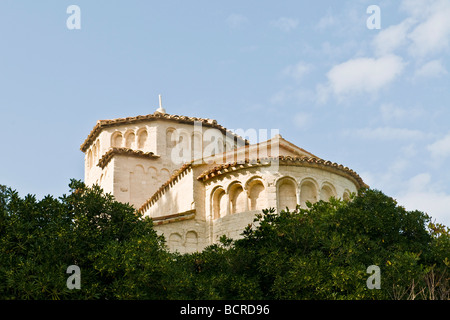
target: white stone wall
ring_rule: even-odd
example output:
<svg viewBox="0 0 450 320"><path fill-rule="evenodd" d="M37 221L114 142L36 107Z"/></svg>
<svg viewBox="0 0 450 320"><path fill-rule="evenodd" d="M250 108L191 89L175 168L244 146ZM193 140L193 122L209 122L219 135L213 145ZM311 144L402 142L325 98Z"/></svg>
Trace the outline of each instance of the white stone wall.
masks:
<svg viewBox="0 0 450 320"><path fill-rule="evenodd" d="M200 172L211 165L202 165L204 166L190 168L185 171L177 180L173 182L168 190L161 194L158 198L144 213L145 216L149 216L155 219L155 230L160 234L164 234L168 246L170 250L182 253L200 251L210 244L210 232L212 229L205 217L205 188L204 184L196 179ZM193 219L178 221L176 218L168 223L158 224L158 218L180 214L191 211L195 212Z"/></svg>
<svg viewBox="0 0 450 320"><path fill-rule="evenodd" d="M230 238L234 239L238 239L242 237L242 233L247 225L252 224L254 219L257 213L261 213L261 210L251 210L253 211L242 212L226 216L216 219L212 221L213 228L213 232L209 240L210 244L219 242L220 237L224 235Z"/></svg>
<svg viewBox="0 0 450 320"><path fill-rule="evenodd" d="M181 221L167 224L157 225L154 227L157 233L164 235L168 249L173 252L177 251L181 253L190 253L203 250L208 245L207 238L208 240L206 221L198 221L193 219L191 220Z"/></svg>
<svg viewBox="0 0 450 320"><path fill-rule="evenodd" d="M246 226L252 224L256 213L260 213L262 209L272 207L281 210L285 209L280 202L284 195L279 192L287 189L280 188L287 180L295 198L295 204L300 203L302 207L306 207L305 202L301 202L303 189L309 186L313 186L313 197L311 201L327 200L331 195L343 199L345 191L349 194L358 190L352 181L338 174L321 169L289 165L280 165L275 172L263 167L253 167L241 169L228 174L218 176L203 183L195 179L199 172L192 169L185 175L149 209L148 214L156 217L162 214L168 215L185 212L191 209L196 209L195 218L185 221L174 222L155 226L156 231L164 234L169 248L183 253L201 250L205 247L218 241L222 235L235 239L240 238ZM237 186L241 187L244 202L241 206L241 210L235 213L231 212L232 202L231 197ZM221 195L220 205L227 206L217 214L215 209L216 194ZM174 205L185 195L188 200L183 207L175 208ZM190 230L198 236L194 246L192 237L187 235ZM195 201L195 206L189 208L188 203L191 199ZM255 201L255 195L259 197L260 202ZM252 204L259 207L253 211ZM188 195L194 194L193 199ZM257 192L252 191L257 188Z"/></svg>
<svg viewBox="0 0 450 320"><path fill-rule="evenodd" d="M99 184L105 191L112 192L118 201L128 202L138 208L163 184L169 179L176 170L180 168L183 163L191 161L194 155L199 156L210 155L211 152L223 152L225 148L231 148L234 142L232 137L223 134L220 130L203 126L190 124L183 124L166 120L154 120L131 124L125 124L104 128L94 142L85 152L85 181L87 185ZM159 159L148 159L130 156L115 155L109 164L103 169L96 165L102 157L111 147L128 148L145 152L152 152L160 157Z"/></svg>
<svg viewBox="0 0 450 320"><path fill-rule="evenodd" d="M99 160L105 152L109 149L109 145L105 140L108 133L102 132L86 151L85 154L85 182L87 185L100 184L100 179L102 175L105 176L105 172L101 168L97 166Z"/></svg>
<svg viewBox="0 0 450 320"><path fill-rule="evenodd" d="M344 198L344 193L357 192L357 188L353 182L345 177L322 169L288 165L280 165L277 171L273 172L260 167L242 169L230 174L219 176L206 182L205 192L206 208L206 219L212 222L213 229L210 235L209 243L213 243L223 234L235 238L239 236L247 225L253 221L254 214L262 210L251 211L252 195L252 190L255 181L259 181L265 188L258 193L264 208L274 207L279 211L285 209L281 201L285 195L281 192L289 192L288 188L280 188L284 182L289 182L288 186L292 189L292 193L296 198L290 209L294 209L298 202L304 209L306 205L302 198L302 191L310 191L306 187L313 186L313 198L308 200L315 202L321 200L327 201L331 195L340 198ZM233 187L237 185L242 186L246 200L245 210L233 214L231 209L232 205ZM217 197L214 196L219 192L226 199L219 204L228 206L219 215L215 214ZM326 191L321 193L322 188Z"/></svg>
<svg viewBox="0 0 450 320"><path fill-rule="evenodd" d="M292 210L298 202L304 208L307 200L313 202L327 199L331 196L346 198L353 192L357 192L357 187L351 178L335 169L322 169L305 163L297 165L278 164L270 167L262 165L236 167L224 174L220 174L201 182L196 178L206 170L211 169L215 164L199 162L188 169L179 177L170 184L169 188L160 194L158 199L150 205L144 214L155 218L155 231L164 234L169 248L183 253L197 251L215 242L223 235L236 239L240 237L245 227L253 222L254 215L263 209L272 207L280 211L287 206ZM127 202L139 208L185 163L199 157L207 157L214 153L218 154L236 147L231 136L224 135L217 129L161 119L105 127L85 153L85 181L87 185L98 184L107 192L112 193L118 201ZM103 169L97 166L99 160L112 147L119 147L153 153L159 157L154 159L120 154L114 156ZM272 156L281 155L288 156L311 155L282 139L279 135L275 139L277 150L271 148ZM260 146L239 149L245 155L251 155L255 149L260 156ZM207 159L221 163L221 156L212 156ZM160 217L173 215L176 217L165 220Z"/></svg>
<svg viewBox="0 0 450 320"><path fill-rule="evenodd" d="M139 208L147 199L153 195L162 184L167 181L167 180L171 174L166 167L164 162L160 159L147 159L138 157L122 155L117 155L113 157L112 161L114 161L114 173L113 188L115 197L119 201L132 204L135 208Z"/></svg>
<svg viewBox="0 0 450 320"><path fill-rule="evenodd" d="M177 181L172 183L170 187L160 193L157 200L153 203L145 213L145 215L154 218L185 212L195 209L194 198L193 171L188 168Z"/></svg>

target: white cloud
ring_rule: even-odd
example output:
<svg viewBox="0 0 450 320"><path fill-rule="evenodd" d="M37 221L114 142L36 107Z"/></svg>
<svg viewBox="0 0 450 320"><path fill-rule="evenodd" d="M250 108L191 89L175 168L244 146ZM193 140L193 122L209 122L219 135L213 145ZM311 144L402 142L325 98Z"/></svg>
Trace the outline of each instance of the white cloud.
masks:
<svg viewBox="0 0 450 320"><path fill-rule="evenodd" d="M412 158L418 155L418 149L414 142L410 144L405 146L404 146L400 148L400 152L406 157Z"/></svg>
<svg viewBox="0 0 450 320"><path fill-rule="evenodd" d="M390 104L382 104L380 107L380 111L383 119L385 122L389 122L393 120L400 120L404 118L404 117L408 115L408 111L404 109L394 106L396 105Z"/></svg>
<svg viewBox="0 0 450 320"><path fill-rule="evenodd" d="M450 226L450 195L446 194L443 192L421 191L415 191L413 192L408 192L397 196L397 200L399 204L404 206L408 210L417 210L425 212L432 217L432 221L436 220L437 223L441 223L447 225L445 226Z"/></svg>
<svg viewBox="0 0 450 320"><path fill-rule="evenodd" d="M408 210L419 210L425 212L431 216L433 220L436 219L436 222L445 224L445 225L450 226L450 195L442 191L438 191L431 183L432 179L430 173L421 173L408 180L406 184L406 189L402 191L395 197L400 205L402 205Z"/></svg>
<svg viewBox="0 0 450 320"><path fill-rule="evenodd" d="M407 121L413 121L420 118L424 116L424 112L422 109L409 107L410 108L402 108L395 105L391 103L385 103L380 106L381 119L386 123L399 122L404 123Z"/></svg>
<svg viewBox="0 0 450 320"><path fill-rule="evenodd" d="M356 93L374 93L391 83L403 70L405 65L401 57L393 55L387 55L379 58L358 58L349 60L333 67L327 74L329 82L329 87L333 93L339 96L342 95Z"/></svg>
<svg viewBox="0 0 450 320"><path fill-rule="evenodd" d="M416 26L412 32L408 34L408 38L412 41L409 51L412 56L421 57L431 54L439 53L449 48L450 32L450 2L448 0L444 1L427 1L429 5L426 10L424 20ZM423 15L414 11L415 14L419 15ZM423 5L423 1L418 5Z"/></svg>
<svg viewBox="0 0 450 320"><path fill-rule="evenodd" d="M446 158L450 156L450 133L444 137L427 146L427 148L431 153L431 157L439 159Z"/></svg>
<svg viewBox="0 0 450 320"><path fill-rule="evenodd" d="M370 172L363 172L359 174L367 184L373 188L377 189L384 190L383 186L388 186L389 190L393 188L399 190L397 192L386 194L396 199L399 205L404 206L409 211L418 210L426 213L431 216L432 220L450 226L450 195L436 187L432 179L431 174L427 173L421 173L416 175L409 179L403 180L395 169L404 170L406 162L400 160L392 164L385 172L381 174Z"/></svg>
<svg viewBox="0 0 450 320"><path fill-rule="evenodd" d="M290 102L298 104L303 104L307 103L314 101L314 93L308 89L302 88L297 88L290 86L286 86L275 93L271 96L269 100L271 104L279 105L283 105Z"/></svg>
<svg viewBox="0 0 450 320"><path fill-rule="evenodd" d="M360 138L364 139L385 140L405 140L422 139L426 137L426 136L422 131L403 128L381 127L376 128L367 128L357 129L350 131L345 132L348 135L353 135Z"/></svg>
<svg viewBox="0 0 450 320"><path fill-rule="evenodd" d="M347 57L352 54L356 53L360 48L360 43L354 39L350 38L346 38L344 42L333 44L328 41L322 42L320 51L315 53L323 55L328 56L334 60L339 59L339 57Z"/></svg>
<svg viewBox="0 0 450 320"><path fill-rule="evenodd" d="M294 123L298 128L302 129L306 129L310 126L312 119L312 118L311 114L305 113L296 113L293 119Z"/></svg>
<svg viewBox="0 0 450 320"><path fill-rule="evenodd" d="M353 2L348 2L340 1L339 10L335 10L329 7L326 12L313 27L315 29L319 31L325 31L331 35L332 34L340 38L350 38L362 33L365 29L360 26L365 25L367 17L360 12L364 12L367 7L364 7L357 5Z"/></svg>
<svg viewBox="0 0 450 320"><path fill-rule="evenodd" d="M409 18L396 25L390 26L386 29L382 29L375 37L372 44L375 48L376 53L379 55L384 55L392 53L399 48L407 44L408 43L407 34L408 31L414 23L414 19Z"/></svg>
<svg viewBox="0 0 450 320"><path fill-rule="evenodd" d="M420 78L427 78L438 77L444 75L448 73L445 67L440 60L432 60L423 65L418 69L415 72L414 77L415 79Z"/></svg>
<svg viewBox="0 0 450 320"><path fill-rule="evenodd" d="M390 26L382 30L373 38L372 45L377 55L382 55L391 54L400 49L406 49L410 56L420 64L423 64L423 60L428 58L433 55L449 51L450 47L450 1L446 0L403 0L399 7L408 14L408 17L398 24ZM447 71L439 60L433 60L419 68L414 75L413 80L420 77L436 77L447 73Z"/></svg>
<svg viewBox="0 0 450 320"><path fill-rule="evenodd" d="M431 175L428 173L422 173L415 176L408 181L408 191L421 192L426 191L428 185L431 181Z"/></svg>
<svg viewBox="0 0 450 320"><path fill-rule="evenodd" d="M290 65L283 69L282 73L285 77L286 76L290 77L298 81L303 79L305 75L311 71L312 67L311 65L301 61L300 62L294 65Z"/></svg>
<svg viewBox="0 0 450 320"><path fill-rule="evenodd" d="M287 89L281 89L271 96L270 101L270 103L275 104L283 104L287 102L289 100L290 96L290 95Z"/></svg>
<svg viewBox="0 0 450 320"><path fill-rule="evenodd" d="M245 16L241 14L239 14L233 13L227 17L226 21L229 26L234 29L237 28L241 27L243 25L248 22L248 18Z"/></svg>
<svg viewBox="0 0 450 320"><path fill-rule="evenodd" d="M433 10L433 6L434 6L441 0L435 1L437 0L403 0L400 5L401 9L414 17L422 18L425 16L429 15Z"/></svg>
<svg viewBox="0 0 450 320"><path fill-rule="evenodd" d="M272 21L271 20L271 25L278 28L283 31L285 32L289 32L297 28L299 21L296 19L286 17L282 17L276 20Z"/></svg>
<svg viewBox="0 0 450 320"><path fill-rule="evenodd" d="M413 80L443 76L448 74L443 61L435 58L430 61L430 55L441 54L450 51L450 0L402 0L400 7L408 16L399 23L383 29L376 33L371 43L374 53L374 57L354 58L332 67L327 74L328 82L316 85L316 103L325 103L333 93L339 100L353 94L376 93L381 89L389 85L402 74L408 64L419 66L416 70L413 69L409 79ZM336 17L329 12L320 20L317 29L326 28L336 23ZM325 43L323 50L328 49L329 44ZM403 57L401 57L405 52L410 54Z"/></svg>
<svg viewBox="0 0 450 320"><path fill-rule="evenodd" d="M328 10L325 16L322 17L319 21L316 27L320 30L323 30L329 27L330 27L334 26L337 22L336 18L333 16L330 10Z"/></svg>
<svg viewBox="0 0 450 320"><path fill-rule="evenodd" d="M363 171L358 173L360 176L366 184L370 187L375 189L374 185L375 185L378 180L377 178L372 172L368 171Z"/></svg>
<svg viewBox="0 0 450 320"><path fill-rule="evenodd" d="M392 162L387 165L379 172L366 172L361 176L364 180L371 188L383 190L395 190L402 189L403 183L401 177L407 169L411 167L411 160L409 156L402 154L404 155L397 156ZM386 156L386 161L388 158Z"/></svg>

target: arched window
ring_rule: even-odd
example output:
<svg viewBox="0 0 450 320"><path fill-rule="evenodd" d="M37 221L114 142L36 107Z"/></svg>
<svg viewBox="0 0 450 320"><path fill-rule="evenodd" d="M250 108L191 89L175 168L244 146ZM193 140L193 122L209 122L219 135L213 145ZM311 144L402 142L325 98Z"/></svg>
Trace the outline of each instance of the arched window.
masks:
<svg viewBox="0 0 450 320"><path fill-rule="evenodd" d="M194 252L198 251L198 236L196 232L194 231L188 231L186 234L186 239L185 244L186 252Z"/></svg>
<svg viewBox="0 0 450 320"><path fill-rule="evenodd" d="M217 219L222 217L226 215L227 206L226 199L225 191L221 188L218 188L214 191L212 199L213 206L212 204L213 215L213 219Z"/></svg>
<svg viewBox="0 0 450 320"><path fill-rule="evenodd" d="M172 233L169 237L168 246L170 251L173 252L177 251L181 253L185 253L182 251L184 251L182 245L182 238L180 234L176 233Z"/></svg>
<svg viewBox="0 0 450 320"><path fill-rule="evenodd" d="M92 151L90 150L89 149L87 156L87 164L88 168L91 168L93 165Z"/></svg>
<svg viewBox="0 0 450 320"><path fill-rule="evenodd" d="M138 143L136 144L138 144L137 148L140 149L144 149L148 136L147 130L145 129L141 129L138 133L138 139L137 137Z"/></svg>
<svg viewBox="0 0 450 320"><path fill-rule="evenodd" d="M99 158L101 157L100 148L100 140L101 139L97 140L97 154Z"/></svg>
<svg viewBox="0 0 450 320"><path fill-rule="evenodd" d="M267 205L267 200L264 192L265 190L263 183L259 180L253 180L249 185L249 194L250 206L250 210L260 210L264 209Z"/></svg>
<svg viewBox="0 0 450 320"><path fill-rule="evenodd" d="M335 193L332 186L331 185L325 184L324 186L323 184L320 194L320 200L327 201L332 197L335 196Z"/></svg>
<svg viewBox="0 0 450 320"><path fill-rule="evenodd" d="M167 180L168 181L171 176L170 171L167 169L164 168L160 170L160 184L164 184Z"/></svg>
<svg viewBox="0 0 450 320"><path fill-rule="evenodd" d="M125 147L133 149L134 148L135 140L135 136L134 132L130 132L126 134L125 141Z"/></svg>
<svg viewBox="0 0 450 320"><path fill-rule="evenodd" d="M122 133L117 131L112 135L111 141L111 145L112 147L116 147L118 148L122 147L123 139Z"/></svg>
<svg viewBox="0 0 450 320"><path fill-rule="evenodd" d="M230 213L232 214L246 211L246 201L247 201L245 193L242 187L239 183L235 183L230 189L229 195L230 199Z"/></svg>
<svg viewBox="0 0 450 320"><path fill-rule="evenodd" d="M306 208L306 202L308 201L314 204L317 200L317 189L315 184L311 181L307 180L308 181L304 181L301 185L300 192L300 203L303 208Z"/></svg>
<svg viewBox="0 0 450 320"><path fill-rule="evenodd" d="M157 185L158 183L157 169L154 167L150 167L149 166L148 171L149 178L151 185Z"/></svg>
<svg viewBox="0 0 450 320"><path fill-rule="evenodd" d="M350 199L350 192L347 190L345 190L343 194L343 200L345 201L349 201Z"/></svg>
<svg viewBox="0 0 450 320"><path fill-rule="evenodd" d="M94 162L97 158L97 149L98 151L97 147L97 143L92 147L93 158Z"/></svg>
<svg viewBox="0 0 450 320"><path fill-rule="evenodd" d="M296 196L297 191L296 182L289 178L285 178L280 180L278 184L278 204L279 210L285 210L286 207L292 210L296 209L297 203L297 194Z"/></svg>
<svg viewBox="0 0 450 320"><path fill-rule="evenodd" d="M187 162L191 160L192 159L191 152L191 141L189 134L181 130L178 133L178 140L176 144L177 149L177 153L176 153L179 158L180 162Z"/></svg>
<svg viewBox="0 0 450 320"><path fill-rule="evenodd" d="M168 128L166 131L166 147L169 148L173 148L176 144L176 130L173 128Z"/></svg>

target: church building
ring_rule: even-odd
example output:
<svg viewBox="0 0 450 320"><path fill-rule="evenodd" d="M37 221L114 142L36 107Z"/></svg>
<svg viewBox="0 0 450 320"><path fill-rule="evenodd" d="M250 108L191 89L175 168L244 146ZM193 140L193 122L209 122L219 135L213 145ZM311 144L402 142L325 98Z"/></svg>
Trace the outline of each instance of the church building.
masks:
<svg viewBox="0 0 450 320"><path fill-rule="evenodd" d="M288 208L293 209L298 205L306 208L306 202L326 201L332 196L345 199L366 185L358 174L346 167L320 158L284 139L278 134L267 140L252 144L247 140L218 124L216 120L167 114L161 105L153 114L109 120L98 120L81 147L85 155L85 184L90 185L99 184L105 192L110 193L120 202L129 203L146 216L151 216L156 232L164 234L169 250L182 253L200 251L207 246L216 242L223 235L237 240L247 225L252 223L255 215L263 209L272 207L279 211Z"/></svg>

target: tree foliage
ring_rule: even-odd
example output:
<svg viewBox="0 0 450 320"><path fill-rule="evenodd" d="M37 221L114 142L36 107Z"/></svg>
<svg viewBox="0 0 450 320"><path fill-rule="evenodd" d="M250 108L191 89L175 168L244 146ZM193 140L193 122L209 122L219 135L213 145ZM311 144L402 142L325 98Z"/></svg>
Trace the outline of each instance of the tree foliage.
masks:
<svg viewBox="0 0 450 320"><path fill-rule="evenodd" d="M432 222L426 214L418 211L407 211L391 198L376 190L363 190L348 201L334 199L309 205L309 209L284 210L278 214L272 209L263 210L243 232L241 240L232 240L222 236L220 242L193 254L170 253L165 246L164 238L155 233L151 219L142 217L130 205L117 202L110 194L106 194L97 186L87 188L81 181L71 180L70 193L58 199L48 196L38 201L32 194L21 199L16 191L0 185L0 299L449 299L449 267L450 239L448 227ZM65 272L69 265L77 265L81 271L81 289L69 290L65 284L69 275ZM379 266L381 271L381 289L369 289L365 282L370 275L365 271L369 265Z"/></svg>
<svg viewBox="0 0 450 320"><path fill-rule="evenodd" d="M0 190L0 299L119 299L158 298L151 289L154 285L159 290L161 278L168 255L164 248L163 238L156 235L150 219L139 216L131 206L115 201L111 195L105 195L97 185L89 189L82 182L71 180L71 194L58 199L48 196L40 201L29 195L21 199L16 192L4 187ZM66 270L69 265L77 265L81 271L81 290L69 290L66 285L67 277Z"/></svg>

